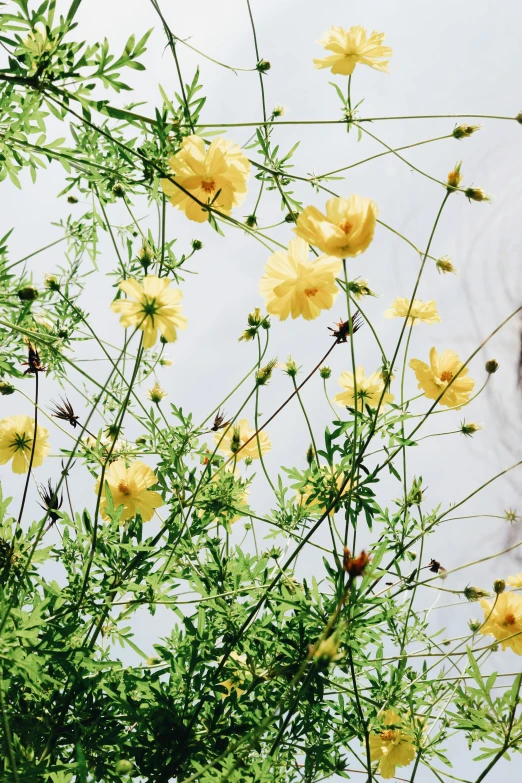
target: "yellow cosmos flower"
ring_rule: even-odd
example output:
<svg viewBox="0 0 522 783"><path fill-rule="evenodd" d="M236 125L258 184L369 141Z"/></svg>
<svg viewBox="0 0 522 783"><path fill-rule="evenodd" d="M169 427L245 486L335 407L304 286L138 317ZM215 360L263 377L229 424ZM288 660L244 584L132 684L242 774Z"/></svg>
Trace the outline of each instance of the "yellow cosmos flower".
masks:
<svg viewBox="0 0 522 783"><path fill-rule="evenodd" d="M220 693L222 699L228 698L231 695L232 691L236 692L238 698L247 691L239 687L245 683L245 677L249 672L246 655L240 655L234 651L230 653L229 658L236 662L238 666L230 679L229 679L218 684L227 689L227 693Z"/></svg>
<svg viewBox="0 0 522 783"><path fill-rule="evenodd" d="M228 457L235 457L239 461L248 457L256 460L260 456L257 443L257 438L253 438L246 446L243 445L255 435L256 430L250 427L248 419L244 418L229 428L223 437L218 431L213 439L216 446L220 441L219 450ZM261 452L263 456L270 451L271 445L266 431L262 430L258 433Z"/></svg>
<svg viewBox="0 0 522 783"><path fill-rule="evenodd" d="M419 299L414 299L411 305L411 309L407 321L408 325L412 325L417 322L421 322L429 324L440 322L441 319L437 311L436 301L432 300L425 302ZM393 302L390 309L385 311L384 316L389 319L396 318L406 318L410 304L410 300L406 298L397 297Z"/></svg>
<svg viewBox="0 0 522 783"><path fill-rule="evenodd" d="M373 408L377 408L385 387L385 383L379 372L375 372L367 378L365 375L363 367L357 367L355 376L357 391L357 406L355 403L354 394L355 390L353 373L346 371L342 372L338 382L346 390L338 394L332 400L342 407L357 408L360 412L364 412L367 405ZM394 400L394 395L388 392L384 392L381 404L381 409Z"/></svg>
<svg viewBox="0 0 522 783"><path fill-rule="evenodd" d="M149 487L156 485L158 480L151 468L140 460L134 460L128 469L124 459L119 459L110 464L105 473L104 480L109 486L115 509L123 504L123 510L120 520L120 524L133 517L139 512L143 521L147 522L152 518L155 509L162 506L164 502L159 492L149 491ZM100 512L103 519L108 520L105 491L105 485L102 489L100 504ZM95 492L99 493L100 479L95 484Z"/></svg>
<svg viewBox="0 0 522 783"><path fill-rule="evenodd" d="M177 337L176 329L185 329L187 321L185 316L181 314L181 307L182 292L178 289L169 289L170 279L149 275L144 278L143 285L133 278L122 281L118 287L136 301L119 299L113 302L110 308L117 313L121 313L120 324L124 328L135 326L144 332L143 343L143 348L150 348L156 343L158 328L167 342L174 342Z"/></svg>
<svg viewBox="0 0 522 783"><path fill-rule="evenodd" d="M265 273L260 282L260 291L266 300L266 308L269 314L279 316L280 320L286 320L291 313L293 319L301 316L308 321L317 318L323 310L331 308L338 293L335 277L340 273L342 264L339 260L326 256L321 257L313 262L308 260L308 243L299 237L289 242L287 251L278 251L271 256L265 266Z"/></svg>
<svg viewBox="0 0 522 783"><path fill-rule="evenodd" d="M364 64L381 71L388 72L388 60L382 60L392 55L392 49L382 45L385 34L374 31L368 37L366 28L358 25L347 30L341 27L332 27L319 41L327 51L334 53L324 58L314 58L314 66L319 69L330 68L332 74L351 75L357 63Z"/></svg>
<svg viewBox="0 0 522 783"><path fill-rule="evenodd" d="M522 588L522 572L512 576L510 576L506 579L506 583L512 587L517 588Z"/></svg>
<svg viewBox="0 0 522 783"><path fill-rule="evenodd" d="M475 385L475 381L468 377L468 371L467 366L462 370L454 382L448 388L449 384L461 368L462 364L457 354L451 350L443 351L440 355L433 346L430 351L430 366L416 358L410 361L409 366L414 370L418 383L418 388L424 391L425 396L429 399L437 399L442 392L445 392L439 401L441 405L458 408L468 402Z"/></svg>
<svg viewBox="0 0 522 783"><path fill-rule="evenodd" d="M233 207L241 204L247 192L246 184L250 169L250 163L237 144L222 138L214 139L207 150L202 138L192 135L183 139L180 151L169 160L169 165L173 179L194 197L192 198L169 179L161 179L162 190L170 199L173 206L183 211L190 220L201 222L208 220L209 212L201 207L193 198L204 204L211 204L216 209L226 214L230 214Z"/></svg>
<svg viewBox="0 0 522 783"><path fill-rule="evenodd" d="M17 415L3 419L0 423L0 464L5 464L12 459L12 472L19 474L27 473L31 456L35 426L34 419L26 415ZM48 430L37 424L36 433L36 441L32 465L33 468L41 465L45 457L49 454L50 448L48 441Z"/></svg>
<svg viewBox="0 0 522 783"><path fill-rule="evenodd" d="M385 728L370 734L369 742L371 762L380 760L377 771L385 780L395 777L395 768L409 766L416 756L413 734L407 729L398 714L393 709L388 709L384 712L383 721L385 726L391 726L395 728Z"/></svg>
<svg viewBox="0 0 522 783"><path fill-rule="evenodd" d="M377 214L377 205L370 199L356 195L352 195L347 199L336 197L329 199L326 204L326 216L313 206L306 207L297 219L295 233L311 245L314 245L328 255L340 258L353 257L358 255L366 250L372 241L375 229Z"/></svg>
<svg viewBox="0 0 522 783"><path fill-rule="evenodd" d="M502 644L502 649L510 648L518 655L522 655L522 595L510 591L499 593L494 604L486 599L481 599L480 604L484 612L485 621L480 630L482 634L492 636Z"/></svg>

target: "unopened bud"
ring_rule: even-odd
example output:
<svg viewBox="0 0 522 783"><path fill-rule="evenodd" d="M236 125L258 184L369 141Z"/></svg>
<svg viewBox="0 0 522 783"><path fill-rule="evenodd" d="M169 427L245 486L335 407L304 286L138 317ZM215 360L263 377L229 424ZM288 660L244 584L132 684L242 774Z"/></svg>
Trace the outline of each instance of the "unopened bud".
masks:
<svg viewBox="0 0 522 783"><path fill-rule="evenodd" d="M506 585L505 580L501 579L498 579L494 581L493 586L495 593L498 595L504 592Z"/></svg>
<svg viewBox="0 0 522 783"><path fill-rule="evenodd" d="M152 249L148 243L145 243L140 250L138 254L141 263L146 272L147 269L154 260L154 253Z"/></svg>
<svg viewBox="0 0 522 783"><path fill-rule="evenodd" d="M115 183L112 188L112 192L115 197L120 198L124 197L125 193L125 189L121 183Z"/></svg>
<svg viewBox="0 0 522 783"><path fill-rule="evenodd" d="M203 248L203 244L199 239L195 239L193 240L192 241L192 247L194 251L197 251L202 249Z"/></svg>
<svg viewBox="0 0 522 783"><path fill-rule="evenodd" d="M408 550L407 549L406 554L411 562L417 559L418 555L418 554L416 551L412 550Z"/></svg>
<svg viewBox="0 0 522 783"><path fill-rule="evenodd" d="M515 116L516 121L520 124L522 124L522 110L521 113L520 111L516 117Z"/></svg>
<svg viewBox="0 0 522 783"><path fill-rule="evenodd" d="M277 118L277 117L281 117L284 115L285 111L284 107L280 105L278 105L273 109L272 113L272 117Z"/></svg>
<svg viewBox="0 0 522 783"><path fill-rule="evenodd" d="M407 497L407 506L415 505L419 505L422 501L423 497L423 493L421 485L422 483L422 476L417 480L415 477L412 483L412 487Z"/></svg>
<svg viewBox="0 0 522 783"><path fill-rule="evenodd" d="M472 422L467 423L462 421L460 429L461 433L466 436L472 436L478 431L483 429L482 425Z"/></svg>
<svg viewBox="0 0 522 783"><path fill-rule="evenodd" d="M48 289L54 291L59 291L60 287L59 281L55 275L44 275L44 286Z"/></svg>
<svg viewBox="0 0 522 783"><path fill-rule="evenodd" d="M284 219L286 223L295 223L299 215L299 213L294 211L287 213Z"/></svg>
<svg viewBox="0 0 522 783"><path fill-rule="evenodd" d="M449 259L445 257L436 260L436 267L438 272L445 274L449 273L457 275L457 270Z"/></svg>
<svg viewBox="0 0 522 783"><path fill-rule="evenodd" d="M462 180L462 176L460 170L462 162L458 162L452 171L450 171L447 177L447 190L450 192L458 188Z"/></svg>
<svg viewBox="0 0 522 783"><path fill-rule="evenodd" d="M470 619L468 623L469 627L473 634L480 630L481 624L481 622L477 620L473 619Z"/></svg>
<svg viewBox="0 0 522 783"><path fill-rule="evenodd" d="M67 202L70 204L77 204L78 202L78 200L75 196L71 195L69 197L68 195Z"/></svg>
<svg viewBox="0 0 522 783"><path fill-rule="evenodd" d="M256 228L257 226L257 218L255 214L251 214L246 217L245 222L246 225L251 228Z"/></svg>
<svg viewBox="0 0 522 783"><path fill-rule="evenodd" d="M245 466L248 467L253 464L253 460L251 456L247 456L245 459Z"/></svg>
<svg viewBox="0 0 522 783"><path fill-rule="evenodd" d="M464 190L465 194L467 198L471 201L472 200L479 202L487 201L491 201L491 198L487 195L485 193L482 189L469 187Z"/></svg>
<svg viewBox="0 0 522 783"><path fill-rule="evenodd" d="M132 772L134 768L133 763L129 760L125 759L121 759L116 762L115 769L115 773L119 775L126 775Z"/></svg>
<svg viewBox="0 0 522 783"><path fill-rule="evenodd" d="M21 301L35 301L38 297L38 291L35 287L31 286L27 286L18 290L18 296Z"/></svg>
<svg viewBox="0 0 522 783"><path fill-rule="evenodd" d="M314 449L312 444L308 447L306 455L306 460L309 466L311 466L314 461L315 455Z"/></svg>
<svg viewBox="0 0 522 783"><path fill-rule="evenodd" d="M270 62L263 59L262 59L257 63L256 68L260 73L265 73L270 70L271 66Z"/></svg>
<svg viewBox="0 0 522 783"><path fill-rule="evenodd" d="M456 139L460 139L468 137L480 129L481 125L464 125L464 124L454 128L452 134Z"/></svg>
<svg viewBox="0 0 522 783"><path fill-rule="evenodd" d="M0 395L7 396L13 394L16 390L14 386L10 383L5 381L0 380Z"/></svg>
<svg viewBox="0 0 522 783"><path fill-rule="evenodd" d="M162 401L163 398L167 396L167 394L161 387L157 381L147 393L149 398L153 403L158 404Z"/></svg>
<svg viewBox="0 0 522 783"><path fill-rule="evenodd" d="M492 359L493 360L488 360L485 365L486 372L490 374L495 374L499 367L499 363L496 360Z"/></svg>
<svg viewBox="0 0 522 783"><path fill-rule="evenodd" d="M475 602L483 598L486 598L490 596L489 592L478 587L468 585L463 591L464 595L469 602Z"/></svg>
<svg viewBox="0 0 522 783"><path fill-rule="evenodd" d="M331 368L327 366L324 366L320 368L319 373L321 378L325 380L329 379L330 378L332 373Z"/></svg>

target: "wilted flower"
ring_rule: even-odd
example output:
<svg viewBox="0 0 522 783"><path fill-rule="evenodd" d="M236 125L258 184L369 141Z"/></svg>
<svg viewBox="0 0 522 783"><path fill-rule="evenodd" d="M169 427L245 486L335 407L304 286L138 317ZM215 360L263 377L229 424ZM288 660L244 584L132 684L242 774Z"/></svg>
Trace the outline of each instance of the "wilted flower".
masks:
<svg viewBox="0 0 522 783"><path fill-rule="evenodd" d="M60 396L60 401L59 403L51 399L51 405L55 407L48 407L53 417L66 421L74 428L77 427L79 416L74 413L74 409L66 396Z"/></svg>
<svg viewBox="0 0 522 783"><path fill-rule="evenodd" d="M488 597L492 594L481 588L469 585L465 587L463 592L465 597L471 602L475 602Z"/></svg>
<svg viewBox="0 0 522 783"><path fill-rule="evenodd" d="M352 194L348 199L337 197L329 199L326 204L326 216L313 206L306 207L299 216L294 232L308 243L317 247L327 255L341 258L357 256L366 250L372 241L375 229L377 214L377 206L371 199Z"/></svg>
<svg viewBox="0 0 522 783"><path fill-rule="evenodd" d="M39 485L39 493L43 502L41 505L48 513L51 523L55 523L59 519L59 515L57 512L61 507L63 500L63 494L58 494L58 490L52 486L51 480L48 480L47 486L43 485L44 484Z"/></svg>
<svg viewBox="0 0 522 783"><path fill-rule="evenodd" d="M363 550L361 552L357 557L352 557L350 551L344 546L343 559L343 570L349 575L350 579L353 579L364 574L365 569L370 562L370 558L367 553Z"/></svg>
<svg viewBox="0 0 522 783"><path fill-rule="evenodd" d="M410 308L410 300L406 298L398 297L393 301L390 309L384 311L384 317L389 319L396 318L407 318L407 324L412 325L417 322L421 322L429 324L440 322L441 319L437 311L436 301L432 300L425 302L419 299L414 299L411 303Z"/></svg>
<svg viewBox="0 0 522 783"><path fill-rule="evenodd" d="M358 24L347 30L341 27L332 26L319 42L326 50L334 53L324 58L314 58L314 66L319 69L330 68L332 74L351 75L357 63L367 65L375 69L386 72L388 71L388 60L382 59L392 56L392 49L382 45L385 34L374 31L368 37L367 30Z"/></svg>
<svg viewBox="0 0 522 783"><path fill-rule="evenodd" d="M336 278L342 267L341 263L338 259L327 256L323 256L314 261L308 260L308 243L302 239L298 238L289 242L287 251L279 250L271 256L265 266L265 273L260 282L260 292L265 297L268 314L277 315L283 322L290 314L293 319L301 316L308 321L317 318L323 310L331 308L338 293Z"/></svg>
<svg viewBox="0 0 522 783"><path fill-rule="evenodd" d="M0 466L12 460L12 472L20 474L27 473L33 447L33 441L35 429L35 420L27 415L16 415L11 417L5 418L0 421ZM45 458L50 453L50 446L48 440L48 430L37 424L36 431L36 441L32 464L32 468L41 466Z"/></svg>
<svg viewBox="0 0 522 783"><path fill-rule="evenodd" d="M201 205L211 204L213 208L229 215L233 207L241 204L247 193L247 181L251 165L237 144L222 138L214 139L207 150L204 140L195 134L183 139L180 151L169 160L170 173L173 181L165 178L160 181L163 192L169 197L173 206L183 211L189 219L198 222L205 222L208 218L210 212Z"/></svg>
<svg viewBox="0 0 522 783"><path fill-rule="evenodd" d="M128 469L123 458L110 463L104 474L104 485L101 492L100 505L100 512L103 519L108 521L107 500L105 493L105 483L109 486L115 510L123 504L123 509L120 519L120 524L140 513L143 522L149 521L153 516L155 509L163 505L164 502L159 492L148 490L158 483L157 478L151 468L140 460L134 460ZM100 492L100 478L95 485L95 493Z"/></svg>
<svg viewBox="0 0 522 783"><path fill-rule="evenodd" d="M277 358L269 361L266 365L258 370L256 374L256 382L258 386L262 385L266 385L271 378L273 370L277 364Z"/></svg>
<svg viewBox="0 0 522 783"><path fill-rule="evenodd" d="M364 412L367 405L371 408L376 408L381 400L381 410L394 400L394 395L384 391L385 385L380 373L375 372L366 378L363 367L356 367L355 384L353 373L346 371L342 372L338 381L344 391L336 395L332 400L342 407L347 407L356 408L359 412ZM357 400L355 400L355 392L357 396Z"/></svg>
<svg viewBox="0 0 522 783"><path fill-rule="evenodd" d="M452 171L450 171L447 177L447 190L450 192L456 190L459 186L462 180L461 167L462 163L461 161L457 163Z"/></svg>
<svg viewBox="0 0 522 783"><path fill-rule="evenodd" d="M133 278L121 281L118 287L136 301L120 299L112 302L111 309L117 313L121 313L120 325L126 328L132 326L144 331L143 348L150 348L156 343L158 328L167 342L174 342L177 337L177 329L185 329L187 321L185 316L181 314L181 307L182 292L178 289L169 289L170 279L149 275L144 278L143 285Z"/></svg>
<svg viewBox="0 0 522 783"><path fill-rule="evenodd" d="M363 325L363 321L358 311L351 318L351 320L344 321L341 319L336 325L337 328L327 327L332 333L332 337L334 337L338 343L346 343L349 337L355 334Z"/></svg>
<svg viewBox="0 0 522 783"><path fill-rule="evenodd" d="M430 366L418 359L412 359L408 365L414 370L418 383L418 388L422 390L427 398L435 400L442 394L439 404L459 408L468 402L475 385L475 381L468 377L468 368L462 365L458 356L453 350L446 350L439 354L433 346L430 351ZM458 377L449 385L458 373Z"/></svg>
<svg viewBox="0 0 522 783"><path fill-rule="evenodd" d="M349 291L353 296L354 298L358 300L366 296L370 296L375 297L379 296L377 293L370 289L369 284L367 279L363 278L359 278L348 282L347 287Z"/></svg>

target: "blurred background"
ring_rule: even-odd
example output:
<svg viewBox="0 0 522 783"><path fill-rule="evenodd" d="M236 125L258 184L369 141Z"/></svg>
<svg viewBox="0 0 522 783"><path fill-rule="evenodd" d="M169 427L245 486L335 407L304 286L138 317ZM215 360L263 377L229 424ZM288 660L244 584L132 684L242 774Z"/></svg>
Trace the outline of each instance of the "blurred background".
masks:
<svg viewBox="0 0 522 783"><path fill-rule="evenodd" d="M461 158L464 184L483 188L493 198L491 203L470 203L461 195L452 196L443 214L431 250L435 257L450 256L460 275L438 275L434 263L428 263L417 296L436 300L442 323L414 328L409 355L426 361L430 347L453 348L464 360L521 302L521 125L514 121L472 118L479 114L515 117L522 107L518 76L522 71L522 5L512 0L500 4L482 0L437 3L321 0L252 0L260 56L272 64L264 79L268 114L276 106L284 106L284 121L339 119L341 106L330 80L345 90L346 79L313 69L312 58L324 56L318 40L332 25L360 25L386 33L385 44L393 48L389 75L358 65L352 80L352 104L361 101L360 117L469 114L467 118L379 120L367 127L385 144L396 147L448 134L463 121L483 125L469 140L448 139L402 152L407 161L441 181ZM168 209L167 239L176 239L177 253L189 252L192 239L200 239L205 247L192 258L183 288L188 328L167 352L173 364L157 373L170 401L201 422L257 360L255 343L238 342L250 310L264 305L257 288L269 252L243 232L226 226L224 239L205 224L190 223L182 212ZM484 426L472 439L459 434L425 439L410 455L410 470L424 478L426 511L457 503L485 482L520 459L522 420L518 383L520 319L514 318L469 365L478 390L486 379L485 360L496 357L501 367L471 407L434 416L420 434L457 430L464 419ZM521 514L520 468L493 483L464 506L425 543L426 562L433 557L450 570L474 561L484 561L449 576L443 587L462 590L467 583L489 588L493 580L522 570L519 550L483 560L521 541L520 522L511 524L502 517L509 508ZM173 60L155 10L148 0L84 0L78 13L79 39L93 42L107 36L113 51L121 49L132 32L138 37L154 26L144 59L147 71L131 73L134 94L99 94L117 105L143 100L142 112L150 114L161 101L158 84L170 95L179 88ZM376 200L381 220L425 249L444 190L391 154L353 169L328 186L342 196L358 193ZM160 7L174 34L217 60L239 68L254 68L257 59L245 0L183 2L164 0ZM73 207L57 195L66 184L66 173L54 163L32 184L27 175L21 192L3 182L2 232L15 227L10 243L13 261L60 236L51 223L70 214L76 219L91 206L82 200ZM399 236L379 226L369 251L349 262L349 275L365 277L382 297L362 301L390 354L402 324L382 316L396 296L411 296L420 258ZM255 122L262 119L258 73L224 70L179 43L178 52L184 82L191 81L198 66L207 101L200 119L205 123ZM378 142L336 125L292 125L276 127L271 138L286 152L299 140L292 173L308 176L343 167L385 150ZM267 358L292 356L306 374L326 351L330 341L327 327L346 313L340 298L332 310L313 322L272 322ZM309 438L296 400L268 430L273 447L265 462L273 478L282 465L304 467ZM122 339L115 315L110 312L111 289L98 281L114 264L114 250L103 236L98 270L90 277L82 303L93 324L115 341ZM482 616L477 604L460 605L455 596L426 588L418 593L418 606L434 606L429 619L441 638L466 634L468 619ZM318 377L305 388L303 397L318 440L332 417ZM166 633L171 615L160 611L152 618L146 609L140 612L138 632L145 650ZM291 390L291 380L278 370L261 397L262 420L272 413ZM357 333L356 360L369 374L380 366L380 356L368 327ZM71 486L77 504L93 509L95 499L90 478L82 468L72 472ZM61 263L60 245L37 256L31 266L38 284ZM259 469L249 500L260 514L274 506L269 487ZM337 393L339 372L351 367L348 347L340 345L331 355L330 397ZM471 763L467 748L450 749L455 774L474 779L482 767ZM281 221L280 198L270 193L263 198L258 215L260 227ZM520 671L520 659L509 651L494 654L490 666L502 672ZM322 210L327 196L300 182L294 189L297 198ZM402 490L391 475L381 483L377 501L389 507ZM135 212L144 227L156 231L157 215L145 202L136 201ZM313 550L300 556L297 575L323 573ZM0 399L3 415L31 412L21 396ZM0 476L16 499L20 495L23 479L1 466ZM233 216L241 220L252 211L258 189L252 178L249 197ZM252 128L231 128L226 136L243 145L251 137ZM108 210L113 225L130 222L120 203ZM291 224L268 232L284 244L292 237ZM61 434L49 426L57 474ZM502 763L487 778L496 783L511 768ZM407 370L407 396L417 393L413 372ZM225 408L232 414L243 400L241 391ZM100 380L108 374L105 364L92 364ZM48 383L44 394L55 398L61 389ZM329 536L319 530L315 540L328 546ZM422 414L429 406L421 399L412 408ZM426 770L418 772L419 783L429 779ZM129 423L125 437L138 435Z"/></svg>

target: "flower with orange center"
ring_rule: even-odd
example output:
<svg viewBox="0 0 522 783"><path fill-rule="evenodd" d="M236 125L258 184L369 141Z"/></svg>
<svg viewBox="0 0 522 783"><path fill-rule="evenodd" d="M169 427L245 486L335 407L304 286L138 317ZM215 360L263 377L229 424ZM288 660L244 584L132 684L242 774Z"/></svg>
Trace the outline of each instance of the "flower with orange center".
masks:
<svg viewBox="0 0 522 783"><path fill-rule="evenodd" d="M112 302L111 309L117 313L121 313L120 325L126 328L133 326L143 331L143 348L150 348L156 343L158 330L167 342L174 342L177 337L177 329L185 329L187 321L186 317L181 314L182 307L180 303L182 298L182 292L178 289L169 289L170 280L152 275L144 277L143 284L132 278L122 281L119 285L120 289L136 301L121 299Z"/></svg>
<svg viewBox="0 0 522 783"><path fill-rule="evenodd" d="M35 428L35 420L27 415L16 415L0 420L0 464L5 464L12 459L12 472L19 474L27 473L33 448L33 440ZM32 468L42 465L44 458L49 454L50 448L48 440L48 430L37 424Z"/></svg>
<svg viewBox="0 0 522 783"><path fill-rule="evenodd" d="M372 68L388 73L388 61L383 59L392 55L392 49L382 45L385 34L374 31L368 37L366 28L356 25L347 30L342 27L331 27L319 42L332 54L324 58L314 58L314 66L319 69L330 68L332 74L351 75L358 63L367 65Z"/></svg>
<svg viewBox="0 0 522 783"><path fill-rule="evenodd" d="M170 179L165 178L161 180L162 190L170 199L172 205L183 211L190 220L201 222L208 221L209 211L200 205L211 204L213 208L227 215L231 213L233 207L241 204L247 193L247 181L251 165L237 144L222 138L214 139L207 150L204 140L196 135L183 138L180 151L169 160Z"/></svg>
<svg viewBox="0 0 522 783"><path fill-rule="evenodd" d="M246 458L256 459L260 457L258 446L257 437L253 437L256 431L250 427L248 419L242 419L230 426L223 436L217 432L214 438L214 442L218 447L220 451L228 457L235 457L237 462ZM260 451L263 456L270 451L271 445L266 431L262 430L258 433Z"/></svg>
<svg viewBox="0 0 522 783"><path fill-rule="evenodd" d="M105 483L108 484L115 509L123 505L123 509L120 519L120 524L140 514L143 522L149 521L152 517L156 508L165 505L160 493L148 489L158 483L157 479L151 468L140 460L134 460L128 469L123 458L110 463L104 474L104 486L101 493L100 502L100 512L103 520L110 520L107 511L105 488ZM95 484L95 492L98 493L100 489L100 478Z"/></svg>
<svg viewBox="0 0 522 783"><path fill-rule="evenodd" d="M312 261L308 261L308 243L302 239L297 238L289 242L287 251L279 250L271 256L265 266L265 273L260 282L260 291L266 300L266 308L269 314L278 316L282 322L291 315L293 319L301 316L306 320L316 319L323 310L331 308L338 293L338 289L335 280L341 269L341 263L338 259L324 256Z"/></svg>
<svg viewBox="0 0 522 783"><path fill-rule="evenodd" d="M384 712L383 721L385 728L371 732L369 739L370 759L374 761L380 760L377 771L384 779L394 778L396 767L406 767L414 760L416 753L413 735L404 724L399 715L393 709L388 709Z"/></svg>
<svg viewBox="0 0 522 783"><path fill-rule="evenodd" d="M502 644L502 649L510 648L518 655L522 655L522 596L517 593L507 591L499 594L494 603L484 599L479 602L484 612L484 622L480 630L482 634L492 636Z"/></svg>
<svg viewBox="0 0 522 783"><path fill-rule="evenodd" d="M462 364L457 354L451 350L446 350L439 354L433 346L430 351L430 366L418 359L412 359L408 365L414 370L418 383L418 388L422 390L427 398L435 400L442 394L439 404L457 409L468 402L476 382L468 376L468 367L462 368Z"/></svg>
<svg viewBox="0 0 522 783"><path fill-rule="evenodd" d="M366 250L373 239L377 215L377 206L371 199L356 195L352 195L347 199L336 197L329 199L326 204L326 215L313 206L307 206L298 217L296 223L295 233L311 245L318 247L321 251L330 256L341 258L357 256Z"/></svg>

